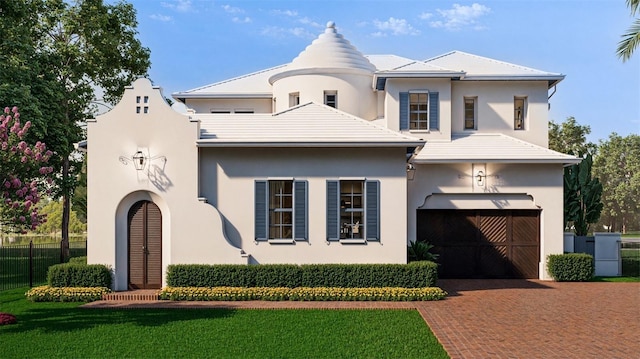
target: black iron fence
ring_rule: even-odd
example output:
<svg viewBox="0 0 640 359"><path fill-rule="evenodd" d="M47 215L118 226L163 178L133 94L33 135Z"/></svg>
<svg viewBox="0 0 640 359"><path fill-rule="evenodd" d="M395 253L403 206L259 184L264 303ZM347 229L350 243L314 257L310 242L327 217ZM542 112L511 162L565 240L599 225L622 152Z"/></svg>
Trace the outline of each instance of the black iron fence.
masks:
<svg viewBox="0 0 640 359"><path fill-rule="evenodd" d="M31 243L24 245L14 245L4 246L0 245L0 290L4 290L28 286L45 284L47 279L47 273L49 266L61 263L61 259L62 247L61 243L51 243L37 244ZM69 243L69 251L70 257L86 256L86 241Z"/></svg>

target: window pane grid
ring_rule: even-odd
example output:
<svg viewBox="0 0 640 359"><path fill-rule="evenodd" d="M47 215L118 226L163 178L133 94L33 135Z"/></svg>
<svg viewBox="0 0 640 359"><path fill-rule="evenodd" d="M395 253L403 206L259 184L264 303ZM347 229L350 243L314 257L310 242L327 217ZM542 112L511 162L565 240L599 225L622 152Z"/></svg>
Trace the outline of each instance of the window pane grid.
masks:
<svg viewBox="0 0 640 359"><path fill-rule="evenodd" d="M358 239L365 238L364 234L364 181L340 181L340 239Z"/></svg>
<svg viewBox="0 0 640 359"><path fill-rule="evenodd" d="M274 239L293 239L293 181L269 181L269 238Z"/></svg>
<svg viewBox="0 0 640 359"><path fill-rule="evenodd" d="M428 119L428 93L411 93L409 96L409 126L411 130L427 130L429 122Z"/></svg>

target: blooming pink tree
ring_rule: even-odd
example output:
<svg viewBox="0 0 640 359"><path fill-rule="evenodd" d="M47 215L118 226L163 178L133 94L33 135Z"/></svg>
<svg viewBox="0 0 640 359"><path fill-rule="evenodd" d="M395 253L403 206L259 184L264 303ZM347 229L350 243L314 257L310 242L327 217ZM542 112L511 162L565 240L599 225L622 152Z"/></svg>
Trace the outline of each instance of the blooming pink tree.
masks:
<svg viewBox="0 0 640 359"><path fill-rule="evenodd" d="M46 149L45 144L39 141L32 146L25 141L25 136L31 126L31 122L21 123L17 107L5 107L0 116L0 230L7 232L17 232L24 233L29 230L33 230L41 223L46 220L43 215L39 214L37 204L45 190L46 183L52 180L46 176L54 170L46 164L53 153Z"/></svg>

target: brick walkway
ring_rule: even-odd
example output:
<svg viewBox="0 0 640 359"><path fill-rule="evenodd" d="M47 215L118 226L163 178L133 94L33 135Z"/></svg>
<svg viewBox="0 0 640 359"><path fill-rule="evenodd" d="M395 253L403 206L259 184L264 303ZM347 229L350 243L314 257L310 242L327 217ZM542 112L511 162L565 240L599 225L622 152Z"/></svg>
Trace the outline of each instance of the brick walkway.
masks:
<svg viewBox="0 0 640 359"><path fill-rule="evenodd" d="M429 325L452 359L461 358L640 358L640 283L561 283L542 281L504 280L440 280L438 285L449 293L446 300L434 302L264 302L260 301L242 302L132 302L104 301L89 303L86 307L101 308L163 307L168 308L184 307L191 308L207 307L228 308L318 308L322 309L405 308L416 308Z"/></svg>

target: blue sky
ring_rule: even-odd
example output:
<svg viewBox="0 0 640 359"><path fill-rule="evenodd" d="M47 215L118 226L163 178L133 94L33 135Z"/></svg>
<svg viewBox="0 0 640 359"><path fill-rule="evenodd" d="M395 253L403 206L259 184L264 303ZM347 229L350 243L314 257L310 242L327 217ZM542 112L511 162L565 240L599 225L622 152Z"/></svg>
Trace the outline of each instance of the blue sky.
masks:
<svg viewBox="0 0 640 359"><path fill-rule="evenodd" d="M454 50L458 50L538 69L567 75L551 99L550 119L558 123L573 115L579 123L592 127L591 142L607 138L612 131L621 135L640 134L640 48L630 61L622 63L614 53L618 42L633 20L623 0L454 1L317 1L313 0L295 1L129 0L137 10L139 38L151 51L150 79L163 88L165 96L240 75L290 62L323 31L327 21L334 21L340 33L365 54L393 54L421 61Z"/></svg>

